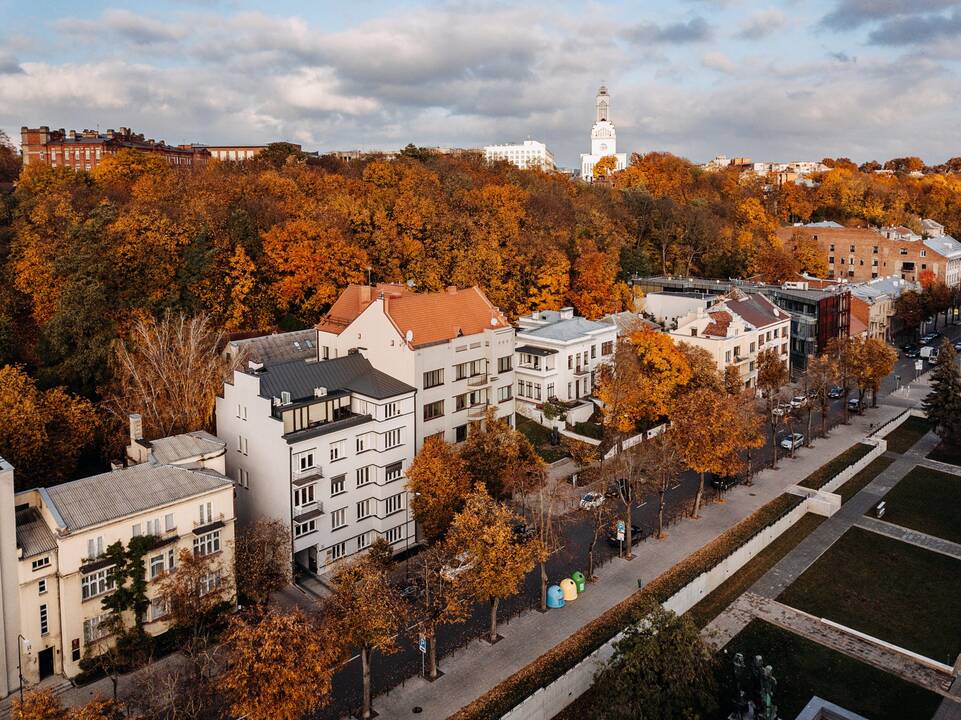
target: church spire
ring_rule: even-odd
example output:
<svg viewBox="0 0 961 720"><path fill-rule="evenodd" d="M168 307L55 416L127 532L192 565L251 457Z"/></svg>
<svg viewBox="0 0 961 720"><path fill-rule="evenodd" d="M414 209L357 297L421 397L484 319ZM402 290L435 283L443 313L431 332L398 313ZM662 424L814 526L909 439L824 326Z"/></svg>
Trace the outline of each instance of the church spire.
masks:
<svg viewBox="0 0 961 720"><path fill-rule="evenodd" d="M606 87L603 83L599 89L596 98L596 117L595 122L602 122L610 120L610 97Z"/></svg>

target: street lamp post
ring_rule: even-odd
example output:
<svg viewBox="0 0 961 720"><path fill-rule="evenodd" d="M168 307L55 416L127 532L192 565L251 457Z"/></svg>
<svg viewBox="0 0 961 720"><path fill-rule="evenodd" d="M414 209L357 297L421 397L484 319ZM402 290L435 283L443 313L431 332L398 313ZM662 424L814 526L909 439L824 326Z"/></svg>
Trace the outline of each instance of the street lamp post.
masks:
<svg viewBox="0 0 961 720"><path fill-rule="evenodd" d="M23 680L21 658L21 643L24 652L29 655L31 648L30 642L22 634L18 634L18 663L19 691L20 701L22 705L24 699L23 692Z"/></svg>

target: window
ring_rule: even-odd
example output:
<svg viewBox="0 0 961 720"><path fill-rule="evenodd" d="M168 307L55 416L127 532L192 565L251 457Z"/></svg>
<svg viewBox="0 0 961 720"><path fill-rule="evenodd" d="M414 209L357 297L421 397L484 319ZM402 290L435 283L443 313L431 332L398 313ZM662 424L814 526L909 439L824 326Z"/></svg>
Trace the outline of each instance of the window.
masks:
<svg viewBox="0 0 961 720"><path fill-rule="evenodd" d="M249 490L249 473L246 469L238 467L236 473L236 486L244 488Z"/></svg>
<svg viewBox="0 0 961 720"><path fill-rule="evenodd" d="M81 659L80 642L79 638L74 638L71 643L71 657L74 662L78 662Z"/></svg>
<svg viewBox="0 0 961 720"><path fill-rule="evenodd" d="M313 503L315 500L315 484L311 484L306 486L294 489L294 493L293 498L295 507L301 507ZM331 489L333 495L334 491L333 479L331 482Z"/></svg>
<svg viewBox="0 0 961 720"><path fill-rule="evenodd" d="M750 345L750 353L754 353L756 349L756 344L752 342Z"/></svg>
<svg viewBox="0 0 961 720"><path fill-rule="evenodd" d="M132 535L134 538L142 535L141 523L135 523L132 527Z"/></svg>
<svg viewBox="0 0 961 720"><path fill-rule="evenodd" d="M370 449L370 442L369 433L365 433L356 437L356 452L360 453Z"/></svg>
<svg viewBox="0 0 961 720"><path fill-rule="evenodd" d="M346 454L346 440L339 440L341 441L332 442L329 447L330 461L335 461L344 458Z"/></svg>
<svg viewBox="0 0 961 720"><path fill-rule="evenodd" d="M368 498L357 503L356 508L357 520L362 520L372 515L372 501Z"/></svg>
<svg viewBox="0 0 961 720"><path fill-rule="evenodd" d="M176 561L177 553L175 548L170 548L167 552L167 566L168 570L173 571L176 567Z"/></svg>
<svg viewBox="0 0 961 720"><path fill-rule="evenodd" d="M601 352L602 356L609 355L613 353L613 345L614 345L613 341L604 341L601 346Z"/></svg>
<svg viewBox="0 0 961 720"><path fill-rule="evenodd" d="M399 493L389 497L385 501L384 514L387 515L397 512L403 508L403 493Z"/></svg>
<svg viewBox="0 0 961 720"><path fill-rule="evenodd" d="M726 351L725 356L725 363L729 364L731 361L731 351Z"/></svg>
<svg viewBox="0 0 961 720"><path fill-rule="evenodd" d="M145 524L146 526L145 534L150 536L154 536L159 537L161 534L159 517L155 519L147 520Z"/></svg>
<svg viewBox="0 0 961 720"><path fill-rule="evenodd" d="M506 356L498 358L498 373L503 373L512 371L512 356Z"/></svg>
<svg viewBox="0 0 961 720"><path fill-rule="evenodd" d="M468 406L469 393L465 393L455 397L455 412L459 412L467 408Z"/></svg>
<svg viewBox="0 0 961 720"><path fill-rule="evenodd" d="M51 562L49 556L45 556L32 561L31 565L33 572L50 566Z"/></svg>
<svg viewBox="0 0 961 720"><path fill-rule="evenodd" d="M828 260L829 262L829 264L834 264L835 260L834 256L829 256Z"/></svg>
<svg viewBox="0 0 961 720"><path fill-rule="evenodd" d="M88 546L87 559L94 559L103 554L104 548L102 535L95 538L88 539Z"/></svg>
<svg viewBox="0 0 961 720"><path fill-rule="evenodd" d="M439 386L444 384L444 380L443 369L437 369L423 373L423 385L424 389L427 389Z"/></svg>
<svg viewBox="0 0 961 720"><path fill-rule="evenodd" d="M568 355L568 369L573 369L574 365L574 356L572 355Z"/></svg>
<svg viewBox="0 0 961 720"><path fill-rule="evenodd" d="M873 246L872 253L874 254L878 254L879 250L879 247L877 246Z"/></svg>
<svg viewBox="0 0 961 720"><path fill-rule="evenodd" d="M47 581L45 578L38 581L38 594L41 595L45 594L47 591Z"/></svg>
<svg viewBox="0 0 961 720"><path fill-rule="evenodd" d="M201 525L212 523L212 513L211 502L199 504L199 521Z"/></svg>
<svg viewBox="0 0 961 720"><path fill-rule="evenodd" d="M464 442L467 438L467 425L466 424L455 427L455 442Z"/></svg>
<svg viewBox="0 0 961 720"><path fill-rule="evenodd" d="M547 383L547 392L546 396L548 400L555 397L555 387L554 383Z"/></svg>
<svg viewBox="0 0 961 720"><path fill-rule="evenodd" d="M385 482L391 482L400 479L403 472L403 467L402 462L396 462L386 466L385 471Z"/></svg>
<svg viewBox="0 0 961 720"><path fill-rule="evenodd" d="M341 508L331 513L332 530L336 530L346 526L346 508Z"/></svg>
<svg viewBox="0 0 961 720"><path fill-rule="evenodd" d="M504 385L506 386L499 387L497 391L498 402L504 402L512 398L512 385Z"/></svg>
<svg viewBox="0 0 961 720"><path fill-rule="evenodd" d="M855 252L855 245L851 244L853 245L850 245L850 252L853 253Z"/></svg>
<svg viewBox="0 0 961 720"><path fill-rule="evenodd" d="M370 482L370 466L366 466L357 469L356 474L356 487L362 487Z"/></svg>
<svg viewBox="0 0 961 720"><path fill-rule="evenodd" d="M82 576L81 581L82 599L87 600L106 593L114 588L114 580L110 572L111 568L103 568Z"/></svg>
<svg viewBox="0 0 961 720"><path fill-rule="evenodd" d="M470 363L461 363L454 366L455 368L455 379L459 381L467 378L470 372Z"/></svg>
<svg viewBox="0 0 961 720"><path fill-rule="evenodd" d="M165 569L165 558L163 554L159 554L151 557L149 563L149 575L150 579L154 579L163 573Z"/></svg>
<svg viewBox="0 0 961 720"><path fill-rule="evenodd" d="M41 604L39 608L40 626L40 632L41 636L45 636L49 633L48 616L48 608L47 604Z"/></svg>
<svg viewBox="0 0 961 720"><path fill-rule="evenodd" d="M926 257L926 250L921 250L920 253L920 257Z"/></svg>
<svg viewBox="0 0 961 720"><path fill-rule="evenodd" d="M328 561L331 562L335 561L345 556L346 552L346 540L330 547L328 551Z"/></svg>
<svg viewBox="0 0 961 720"><path fill-rule="evenodd" d="M392 402L385 405L385 417L389 419L390 418L398 416L400 413L400 403L396 402Z"/></svg>
<svg viewBox="0 0 961 720"><path fill-rule="evenodd" d="M385 432L385 448L390 448L398 446L401 444L401 430L398 428Z"/></svg>
<svg viewBox="0 0 961 720"><path fill-rule="evenodd" d="M835 247L834 244L830 244L829 249L832 252L834 252Z"/></svg>
<svg viewBox="0 0 961 720"><path fill-rule="evenodd" d="M83 623L83 632L84 642L89 644L107 636L109 633L104 621L108 618L108 612L101 615L86 619Z"/></svg>
<svg viewBox="0 0 961 720"><path fill-rule="evenodd" d="M220 539L220 531L217 530L194 538L193 543L194 554L198 556L204 556L219 552L221 548Z"/></svg>
<svg viewBox="0 0 961 720"><path fill-rule="evenodd" d="M309 452L302 453L297 456L298 467L300 472L302 472L315 468L314 459L314 455L313 450Z"/></svg>
<svg viewBox="0 0 961 720"><path fill-rule="evenodd" d="M168 613L168 603L162 598L156 598L151 601L148 616L150 621L155 621L167 615Z"/></svg>
<svg viewBox="0 0 961 720"><path fill-rule="evenodd" d="M205 596L220 587L221 583L221 574L219 570L207 574L200 579L200 592L201 596Z"/></svg>
<svg viewBox="0 0 961 720"><path fill-rule="evenodd" d="M427 421L438 418L443 417L444 413L444 400L439 400L424 405L423 412L424 410L424 420Z"/></svg>
<svg viewBox="0 0 961 720"><path fill-rule="evenodd" d="M369 538L370 533L365 532L357 537L357 550L360 551L365 549L370 545Z"/></svg>
<svg viewBox="0 0 961 720"><path fill-rule="evenodd" d="M168 532L175 530L175 518L173 513L169 513L165 515L165 531Z"/></svg>
<svg viewBox="0 0 961 720"><path fill-rule="evenodd" d="M238 442L237 451L245 455L249 454L248 453L248 445L247 438L241 435L238 435Z"/></svg>
<svg viewBox="0 0 961 720"><path fill-rule="evenodd" d="M908 250L905 248L900 248L899 253L900 255L904 256L908 255Z"/></svg>
<svg viewBox="0 0 961 720"><path fill-rule="evenodd" d="M597 357L596 353L597 349L596 345L592 345L590 349L590 356L592 359Z"/></svg>
<svg viewBox="0 0 961 720"><path fill-rule="evenodd" d="M302 523L296 523L294 529L294 537L298 538L313 532L316 530L316 519L312 519Z"/></svg>

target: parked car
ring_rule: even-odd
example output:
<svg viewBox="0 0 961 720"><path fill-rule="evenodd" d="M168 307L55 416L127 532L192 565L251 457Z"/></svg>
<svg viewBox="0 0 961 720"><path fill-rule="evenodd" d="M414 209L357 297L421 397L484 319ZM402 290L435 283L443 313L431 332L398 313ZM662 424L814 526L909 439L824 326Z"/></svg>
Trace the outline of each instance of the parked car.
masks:
<svg viewBox="0 0 961 720"><path fill-rule="evenodd" d="M792 451L803 446L804 442L804 436L799 433L792 433L782 439L780 443L781 447L787 450Z"/></svg>
<svg viewBox="0 0 961 720"><path fill-rule="evenodd" d="M626 479L622 478L611 482L604 494L606 498L618 498L625 494L626 486Z"/></svg>
<svg viewBox="0 0 961 720"><path fill-rule="evenodd" d="M843 397L844 391L840 386L832 386L828 394L831 399L837 399Z"/></svg>
<svg viewBox="0 0 961 720"><path fill-rule="evenodd" d="M796 409L800 409L804 404L806 400L805 396L797 395L792 398L790 402L790 407Z"/></svg>
<svg viewBox="0 0 961 720"><path fill-rule="evenodd" d="M615 520L609 527L606 537L607 543L614 548L619 547L621 543L617 536L617 524ZM640 526L631 524L631 535L632 545L637 545L643 538Z"/></svg>
<svg viewBox="0 0 961 720"><path fill-rule="evenodd" d="M849 411L854 412L860 413L863 408L863 404L860 398L854 397L849 399L848 403L848 407Z"/></svg>
<svg viewBox="0 0 961 720"><path fill-rule="evenodd" d="M740 478L733 476L726 476L714 475L711 480L711 486L717 490L722 492L726 491L740 483Z"/></svg>
<svg viewBox="0 0 961 720"><path fill-rule="evenodd" d="M961 340L954 342L953 346L956 352L957 351L961 351Z"/></svg>
<svg viewBox="0 0 961 720"><path fill-rule="evenodd" d="M904 356L908 358L917 358L920 353L920 348L912 344L904 346L903 350L904 352Z"/></svg>
<svg viewBox="0 0 961 720"><path fill-rule="evenodd" d="M926 346L920 349L920 357L925 359L929 359L932 355L936 356L939 348L932 346Z"/></svg>
<svg viewBox="0 0 961 720"><path fill-rule="evenodd" d="M526 543L533 539L537 534L536 528L521 521L514 522L511 527L515 543Z"/></svg>
<svg viewBox="0 0 961 720"><path fill-rule="evenodd" d="M927 359L930 364L936 364L939 354L939 348L937 347L932 348L932 352L928 355Z"/></svg>
<svg viewBox="0 0 961 720"><path fill-rule="evenodd" d="M474 563L466 552L461 552L455 557L456 564L442 566L440 573L441 577L448 581L452 581L456 577L472 568Z"/></svg>
<svg viewBox="0 0 961 720"><path fill-rule="evenodd" d="M598 507L604 503L605 498L603 494L599 492L588 492L580 499L580 508L586 510L590 510Z"/></svg>

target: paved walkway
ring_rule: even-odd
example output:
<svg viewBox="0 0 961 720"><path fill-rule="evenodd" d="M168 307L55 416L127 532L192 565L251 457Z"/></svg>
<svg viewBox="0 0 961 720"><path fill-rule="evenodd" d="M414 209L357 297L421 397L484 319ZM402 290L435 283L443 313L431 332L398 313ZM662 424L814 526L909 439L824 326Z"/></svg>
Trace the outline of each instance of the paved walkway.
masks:
<svg viewBox="0 0 961 720"><path fill-rule="evenodd" d="M961 560L961 545L956 543L868 516L863 516L854 521L855 526L935 552Z"/></svg>
<svg viewBox="0 0 961 720"><path fill-rule="evenodd" d="M817 439L815 448L800 450L796 459L783 458L777 471L765 470L757 475L752 486L739 486L725 495L725 502L706 506L699 521L684 521L673 527L669 539L662 541L650 539L637 546L635 559L631 561L614 560L598 570L599 582L591 585L582 598L546 615L532 611L515 619L501 631L505 638L493 646L483 641L475 641L464 649L440 660L444 676L431 684L417 677L375 699L373 705L383 718L410 717L414 706L421 707L424 718L445 718L542 655L583 626L636 591L638 579L651 580L695 551L834 457L865 437L874 428L903 411L902 405L882 404L879 408L870 410L864 416L854 417L849 425L836 427L828 438Z"/></svg>

